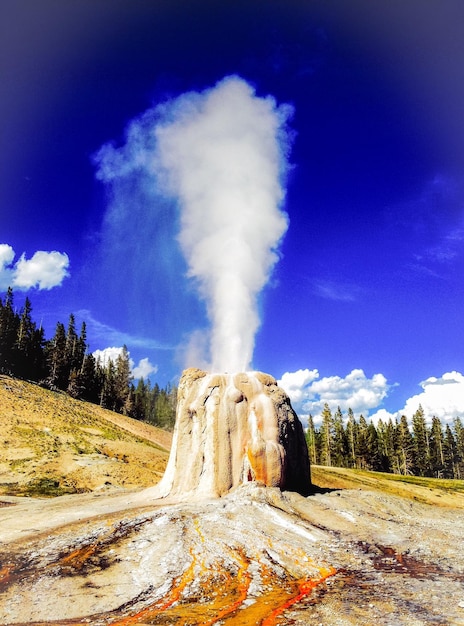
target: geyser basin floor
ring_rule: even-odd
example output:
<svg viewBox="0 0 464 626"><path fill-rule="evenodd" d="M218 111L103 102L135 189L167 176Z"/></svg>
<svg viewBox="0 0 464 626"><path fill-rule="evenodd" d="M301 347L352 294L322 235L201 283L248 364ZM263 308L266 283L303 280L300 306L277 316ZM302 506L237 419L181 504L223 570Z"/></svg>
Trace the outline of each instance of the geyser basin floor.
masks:
<svg viewBox="0 0 464 626"><path fill-rule="evenodd" d="M347 490L304 498L296 494L252 485L239 488L222 499L139 508L129 493L92 499L100 505L91 515L91 496L65 497L43 502L40 514L35 501L0 508L0 525L18 515L16 541L1 535L0 560L0 621L4 624L119 624L242 624L319 624L327 626L358 624L464 624L464 559L461 548L464 526L462 511L442 510L379 494Z"/></svg>

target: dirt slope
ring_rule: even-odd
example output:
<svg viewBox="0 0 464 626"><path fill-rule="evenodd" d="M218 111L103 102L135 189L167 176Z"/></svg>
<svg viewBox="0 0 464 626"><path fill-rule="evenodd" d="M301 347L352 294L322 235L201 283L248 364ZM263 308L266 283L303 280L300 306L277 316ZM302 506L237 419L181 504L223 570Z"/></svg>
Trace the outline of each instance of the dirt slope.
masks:
<svg viewBox="0 0 464 626"><path fill-rule="evenodd" d="M26 382L0 375L0 494L21 495L58 495L91 491L102 488L119 487L131 488L152 485L158 481L164 472L171 441L170 433L141 422L114 413L92 404L72 399L64 393L55 393Z"/></svg>

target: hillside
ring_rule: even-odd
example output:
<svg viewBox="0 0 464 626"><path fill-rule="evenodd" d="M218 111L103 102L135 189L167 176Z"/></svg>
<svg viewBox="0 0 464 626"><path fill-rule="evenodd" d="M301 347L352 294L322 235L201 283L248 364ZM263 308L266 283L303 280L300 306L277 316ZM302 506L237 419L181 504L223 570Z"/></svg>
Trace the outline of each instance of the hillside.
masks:
<svg viewBox="0 0 464 626"><path fill-rule="evenodd" d="M5 376L0 376L0 495L52 496L90 491L110 487L134 488L152 485L158 481L164 472L171 443L171 434L142 422L114 413L92 404L73 399L63 393L53 392L32 384Z"/></svg>

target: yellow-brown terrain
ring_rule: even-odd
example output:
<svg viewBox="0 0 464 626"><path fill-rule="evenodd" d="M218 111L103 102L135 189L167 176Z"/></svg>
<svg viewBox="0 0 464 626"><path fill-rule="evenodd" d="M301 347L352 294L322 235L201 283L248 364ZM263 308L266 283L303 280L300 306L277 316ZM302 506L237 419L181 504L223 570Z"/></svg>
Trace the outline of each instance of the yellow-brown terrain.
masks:
<svg viewBox="0 0 464 626"><path fill-rule="evenodd" d="M165 469L172 437L170 433L136 420L111 412L93 404L72 399L64 393L53 392L32 384L0 375L0 494L54 496L69 493L79 493L112 487L130 488L148 486L158 482Z"/></svg>

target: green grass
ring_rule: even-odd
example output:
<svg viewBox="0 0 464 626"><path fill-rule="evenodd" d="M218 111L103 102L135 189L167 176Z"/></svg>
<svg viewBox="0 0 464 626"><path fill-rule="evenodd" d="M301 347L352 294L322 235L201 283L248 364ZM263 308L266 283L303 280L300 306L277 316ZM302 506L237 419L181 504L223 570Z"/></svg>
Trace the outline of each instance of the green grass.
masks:
<svg viewBox="0 0 464 626"><path fill-rule="evenodd" d="M381 477L388 480L405 483L432 489L437 489L447 491L461 492L464 493L464 480L434 478L428 477L421 477L409 475L403 475L375 472L366 472L364 473L373 475L375 477ZM352 470L356 472L361 472L364 470Z"/></svg>
<svg viewBox="0 0 464 626"><path fill-rule="evenodd" d="M326 489L351 489L374 490L405 497L429 503L438 504L437 498L447 496L455 499L457 506L462 507L461 499L464 494L464 480L444 479L393 474L357 469L350 469L312 465L311 472L313 485L317 488Z"/></svg>

